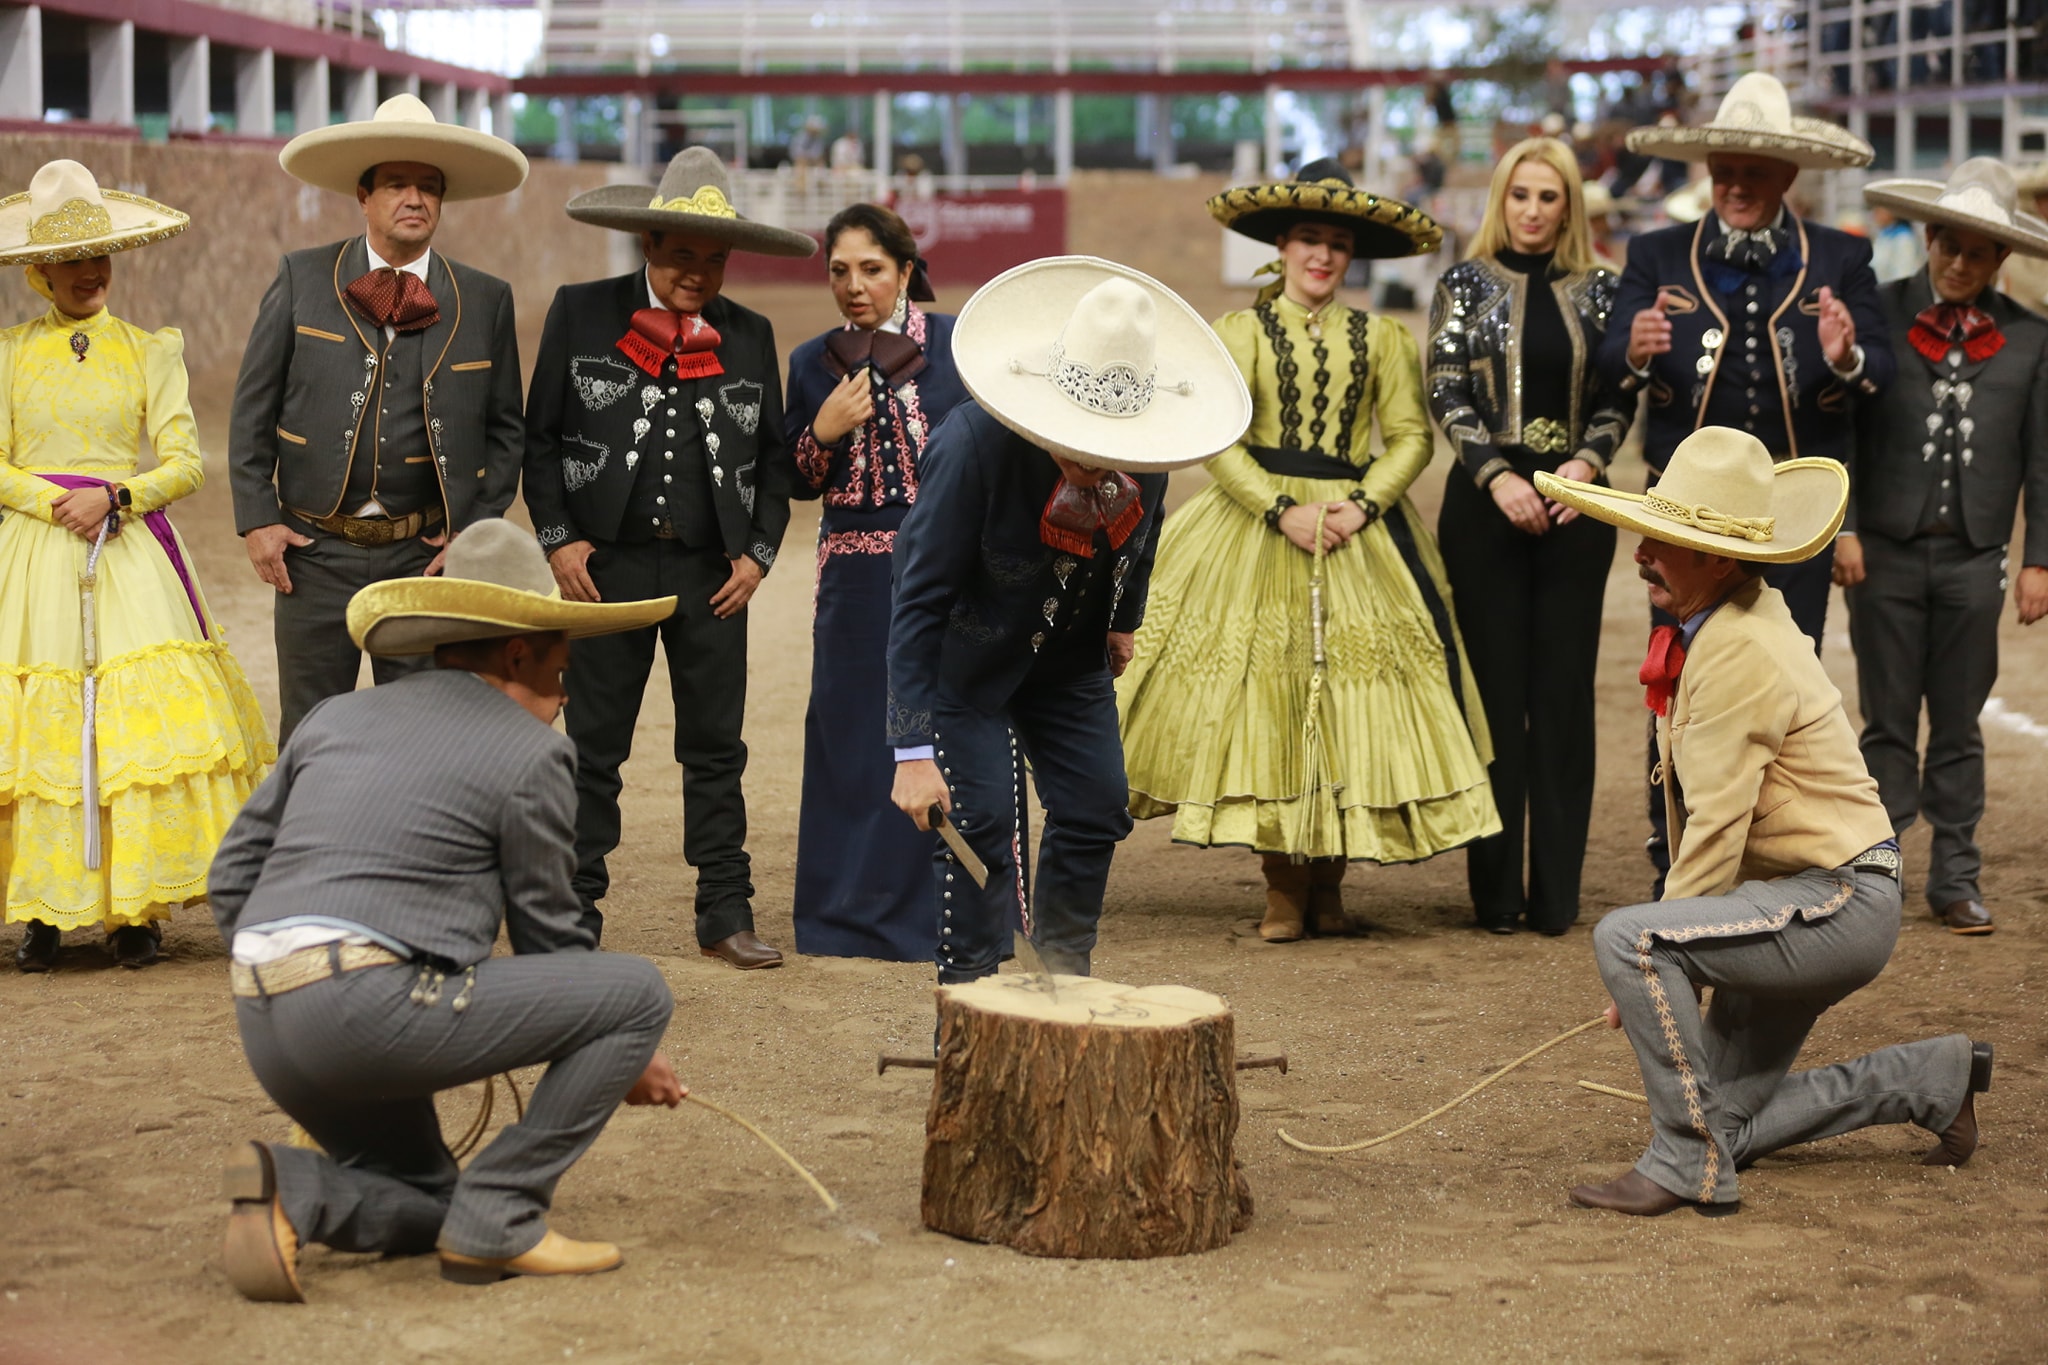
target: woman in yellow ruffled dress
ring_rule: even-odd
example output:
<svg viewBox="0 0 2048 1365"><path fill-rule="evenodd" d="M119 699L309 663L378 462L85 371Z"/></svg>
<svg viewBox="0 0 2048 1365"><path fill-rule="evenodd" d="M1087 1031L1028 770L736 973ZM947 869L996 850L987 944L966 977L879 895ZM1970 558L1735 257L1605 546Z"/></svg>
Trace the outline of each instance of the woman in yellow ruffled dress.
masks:
<svg viewBox="0 0 2048 1365"><path fill-rule="evenodd" d="M1491 752L1483 711L1455 625L1444 569L1432 536L1405 496L1434 451L1416 341L1401 323L1348 308L1336 296L1352 257L1396 258L1434 250L1442 233L1428 216L1403 203L1354 189L1339 165L1322 161L1288 182L1233 189L1208 201L1211 214L1232 229L1279 247L1281 279L1252 307L1215 322L1253 394L1254 417L1243 441L1208 463L1212 481L1166 521L1134 660L1118 684L1133 815L1173 815L1176 841L1248 847L1260 852L1269 893L1260 935L1272 942L1346 930L1340 887L1349 859L1393 864L1424 859L1500 830L1486 771ZM1383 449L1371 450L1376 420Z"/></svg>
<svg viewBox="0 0 2048 1365"><path fill-rule="evenodd" d="M33 321L0 331L0 868L8 922L27 926L15 959L24 972L51 968L63 930L103 926L121 965L140 968L158 959L162 920L183 903L205 898L208 867L221 836L276 756L257 702L210 614L162 508L200 487L203 477L178 331L143 332L106 311L112 254L176 235L188 218L161 203L100 188L79 163L57 160L39 170L28 192L0 199L0 265L21 265L50 308ZM109 517L114 518L95 565L94 791L85 791L85 633L80 576ZM146 432L157 466L139 473L138 454ZM89 867L88 820L97 826L98 866Z"/></svg>

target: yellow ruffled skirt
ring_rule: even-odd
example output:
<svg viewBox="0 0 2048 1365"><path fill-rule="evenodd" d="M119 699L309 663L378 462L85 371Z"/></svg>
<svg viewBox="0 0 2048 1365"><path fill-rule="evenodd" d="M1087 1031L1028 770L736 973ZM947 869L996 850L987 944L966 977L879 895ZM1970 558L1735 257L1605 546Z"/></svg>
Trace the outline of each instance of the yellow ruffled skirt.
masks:
<svg viewBox="0 0 2048 1365"><path fill-rule="evenodd" d="M208 613L211 639L203 637L186 591L160 545L138 518L107 543L97 569L97 787L91 802L102 833L102 867L92 872L84 864L85 793L82 788L83 640L79 582L91 543L61 527L10 511L0 521L0 871L9 922L41 921L65 929L146 924L206 895L209 864L228 827L277 754L254 694Z"/></svg>
<svg viewBox="0 0 2048 1365"><path fill-rule="evenodd" d="M1313 664L1310 592L1313 558L1274 531L1213 484L1166 520L1134 661L1119 681L1119 706L1134 817L1173 815L1176 841L1386 863L1418 861L1501 830L1487 774L1492 749L1480 700L1451 614L1451 597L1435 542L1408 501L1326 557L1323 594L1326 669L1318 707L1321 779L1311 784L1305 732ZM1281 489L1301 503L1343 498L1349 484L1282 477ZM1438 615L1417 579L1418 569L1434 590Z"/></svg>

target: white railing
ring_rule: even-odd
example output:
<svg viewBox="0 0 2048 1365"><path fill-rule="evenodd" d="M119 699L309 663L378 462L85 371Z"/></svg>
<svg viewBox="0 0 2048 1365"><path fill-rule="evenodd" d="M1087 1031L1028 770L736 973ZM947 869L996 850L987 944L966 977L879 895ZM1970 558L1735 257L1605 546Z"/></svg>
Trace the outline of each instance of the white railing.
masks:
<svg viewBox="0 0 2048 1365"><path fill-rule="evenodd" d="M775 226L805 231L821 231L838 210L858 202L902 202L930 198L939 193L970 193L1037 187L1045 182L1026 176L950 176L926 174L914 177L883 176L871 171L800 170L788 165L775 170L732 171L735 206L749 218Z"/></svg>

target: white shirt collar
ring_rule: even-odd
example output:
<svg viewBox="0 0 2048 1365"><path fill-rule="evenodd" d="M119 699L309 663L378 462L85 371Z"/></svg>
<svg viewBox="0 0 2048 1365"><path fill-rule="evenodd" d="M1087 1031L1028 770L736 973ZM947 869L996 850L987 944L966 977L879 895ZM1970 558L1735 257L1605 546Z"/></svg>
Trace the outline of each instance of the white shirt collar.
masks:
<svg viewBox="0 0 2048 1365"><path fill-rule="evenodd" d="M428 278L428 269L431 256L431 247L414 261L398 268L402 272L412 274L425 282ZM366 236L365 246L371 270L392 268L389 263L380 257Z"/></svg>

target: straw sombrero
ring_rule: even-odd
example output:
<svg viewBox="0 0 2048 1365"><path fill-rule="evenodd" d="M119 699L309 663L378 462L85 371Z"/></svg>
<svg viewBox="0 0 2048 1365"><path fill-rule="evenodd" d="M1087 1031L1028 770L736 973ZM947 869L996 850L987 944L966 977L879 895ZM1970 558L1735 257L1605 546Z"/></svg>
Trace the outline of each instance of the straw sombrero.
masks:
<svg viewBox="0 0 2048 1365"><path fill-rule="evenodd" d="M753 253L798 258L815 255L819 244L809 234L746 219L733 206L730 176L722 157L707 147L695 146L683 149L669 162L658 187L616 184L588 191L569 201L565 211L576 221L627 232L660 231L707 237Z"/></svg>
<svg viewBox="0 0 2048 1365"><path fill-rule="evenodd" d="M0 198L0 265L34 265L89 259L163 241L184 231L190 222L187 214L143 196L100 188L90 170L74 160L51 160L37 171L27 191Z"/></svg>
<svg viewBox="0 0 2048 1365"><path fill-rule="evenodd" d="M675 613L676 597L620 603L581 603L562 600L543 550L531 534L499 518L472 523L449 547L443 576L398 578L375 583L357 592L348 604L347 623L350 636L359 648L380 657L426 654L441 645L520 634L562 631L572 638L585 638L657 624Z"/></svg>
<svg viewBox="0 0 2048 1365"><path fill-rule="evenodd" d="M412 162L434 166L443 173L445 201L470 200L503 195L519 188L528 176L528 160L510 141L459 125L438 123L429 107L414 95L400 93L379 105L372 119L315 128L292 138L279 153L280 165L295 178L319 188L353 196L364 172L381 163Z"/></svg>
<svg viewBox="0 0 2048 1365"><path fill-rule="evenodd" d="M2015 172L2016 190L2019 195L2030 202L2037 196L2048 192L2048 162L2043 162Z"/></svg>
<svg viewBox="0 0 2048 1365"><path fill-rule="evenodd" d="M1869 145L1840 126L1824 120L1793 116L1786 89L1776 77L1753 71L1740 77L1725 95L1713 121L1698 126L1656 125L1636 128L1626 135L1628 149L1642 155L1691 161L1702 160L1716 152L1740 153L1785 161L1802 168L1858 168L1870 165L1875 153Z"/></svg>
<svg viewBox="0 0 2048 1365"><path fill-rule="evenodd" d="M1849 477L1843 464L1827 458L1800 458L1774 463L1766 447L1755 436L1729 428L1702 427L1680 443L1654 487L1642 495L1536 473L1535 486L1545 496L1603 522L1667 543L1757 563L1794 563L1810 559L1828 544L1840 527L1846 507Z"/></svg>
<svg viewBox="0 0 2048 1365"><path fill-rule="evenodd" d="M1433 253L1441 245L1442 229L1430 215L1400 200L1356 189L1348 172L1336 161L1326 158L1301 167L1294 178L1284 182L1234 187L1210 198L1205 205L1213 218L1230 230L1271 245L1294 226L1305 221L1322 222L1352 230L1357 258L1389 259Z"/></svg>
<svg viewBox="0 0 2048 1365"><path fill-rule="evenodd" d="M1663 210L1675 223L1693 223L1704 217L1711 208L1712 181L1702 176L1666 197L1663 202Z"/></svg>
<svg viewBox="0 0 2048 1365"><path fill-rule="evenodd" d="M964 386L992 416L1033 443L1084 464L1137 472L1160 472L1201 462L1237 443L1251 420L1251 401L1242 376L1219 336L1191 306L1155 279L1128 267L1089 256L1060 256L1014 266L977 291L957 315L951 353Z"/></svg>
<svg viewBox="0 0 2048 1365"><path fill-rule="evenodd" d="M2018 188L2011 170L1991 157L1974 157L1959 164L1946 183L1926 180L1894 179L1871 182L1862 189L1867 205L1884 208L1903 218L1980 233L2025 255L2048 256L2048 222L2017 208Z"/></svg>
<svg viewBox="0 0 2048 1365"><path fill-rule="evenodd" d="M1589 219L1611 214L1617 212L1617 203L1612 193L1604 183L1596 180L1588 180L1583 185L1583 198L1585 211Z"/></svg>

